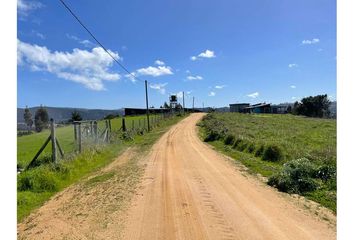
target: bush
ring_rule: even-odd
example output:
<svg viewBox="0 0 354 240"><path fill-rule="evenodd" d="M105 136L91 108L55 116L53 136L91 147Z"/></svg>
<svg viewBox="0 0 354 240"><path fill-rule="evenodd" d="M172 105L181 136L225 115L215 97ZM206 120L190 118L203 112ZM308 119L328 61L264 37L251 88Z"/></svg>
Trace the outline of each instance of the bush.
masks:
<svg viewBox="0 0 354 240"><path fill-rule="evenodd" d="M254 143L250 143L247 148L247 150L249 153L253 153L255 149L255 144Z"/></svg>
<svg viewBox="0 0 354 240"><path fill-rule="evenodd" d="M26 171L18 175L17 189L20 191L45 192L48 191L54 191L58 190L58 182L53 173L46 168L37 168L37 169Z"/></svg>
<svg viewBox="0 0 354 240"><path fill-rule="evenodd" d="M229 134L229 136L228 134L224 140L224 144L228 145L232 145L234 143L235 139L235 137L233 135Z"/></svg>
<svg viewBox="0 0 354 240"><path fill-rule="evenodd" d="M262 160L270 161L274 161L273 162L281 160L282 156L282 152L280 148L276 145L268 145L264 150L262 157Z"/></svg>
<svg viewBox="0 0 354 240"><path fill-rule="evenodd" d="M255 153L255 156L258 157L262 156L264 151L264 145L262 145L258 147Z"/></svg>
<svg viewBox="0 0 354 240"><path fill-rule="evenodd" d="M209 142L219 140L221 137L218 132L214 131L210 131L204 139L204 142Z"/></svg>
<svg viewBox="0 0 354 240"><path fill-rule="evenodd" d="M336 178L336 168L335 166L327 165L323 165L318 168L316 176L317 177L321 179L326 182L330 179Z"/></svg>
<svg viewBox="0 0 354 240"><path fill-rule="evenodd" d="M316 190L318 184L313 178L316 174L316 169L315 165L311 163L308 159L304 158L293 160L288 162L283 165L283 169L278 173L270 177L268 181L268 184L275 187L284 192L301 194L302 193Z"/></svg>
<svg viewBox="0 0 354 240"><path fill-rule="evenodd" d="M242 144L243 143L243 139L237 138L234 142L232 147L236 149L237 147L238 146Z"/></svg>
<svg viewBox="0 0 354 240"><path fill-rule="evenodd" d="M18 137L29 135L33 134L35 132L31 131L18 131L17 134Z"/></svg>
<svg viewBox="0 0 354 240"><path fill-rule="evenodd" d="M248 147L249 142L247 140L243 140L237 145L236 149L240 151L243 151L247 149Z"/></svg>

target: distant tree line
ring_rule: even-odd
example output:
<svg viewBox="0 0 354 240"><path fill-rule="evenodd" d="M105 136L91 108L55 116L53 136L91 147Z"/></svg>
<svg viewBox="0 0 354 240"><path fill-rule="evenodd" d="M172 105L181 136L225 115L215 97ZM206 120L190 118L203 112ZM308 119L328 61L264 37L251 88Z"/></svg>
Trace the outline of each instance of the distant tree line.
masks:
<svg viewBox="0 0 354 240"><path fill-rule="evenodd" d="M329 107L330 105L330 101L327 96L327 94L322 95L312 96L311 96L303 98L300 102L296 101L292 109L292 113L295 115L302 115L310 117L316 117L320 118L329 117L330 115Z"/></svg>

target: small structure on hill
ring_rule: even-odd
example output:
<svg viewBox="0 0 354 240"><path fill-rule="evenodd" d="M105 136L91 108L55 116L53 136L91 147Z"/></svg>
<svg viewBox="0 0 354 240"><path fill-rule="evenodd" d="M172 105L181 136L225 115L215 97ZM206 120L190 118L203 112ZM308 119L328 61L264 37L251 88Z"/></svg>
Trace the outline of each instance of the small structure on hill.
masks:
<svg viewBox="0 0 354 240"><path fill-rule="evenodd" d="M237 112L241 113L245 111L244 110L245 108L250 106L250 104L248 103L237 103L233 104L229 104L230 108L230 112Z"/></svg>
<svg viewBox="0 0 354 240"><path fill-rule="evenodd" d="M266 103L257 103L259 104L255 104L245 108L244 111L244 112L249 113L271 113L271 105Z"/></svg>

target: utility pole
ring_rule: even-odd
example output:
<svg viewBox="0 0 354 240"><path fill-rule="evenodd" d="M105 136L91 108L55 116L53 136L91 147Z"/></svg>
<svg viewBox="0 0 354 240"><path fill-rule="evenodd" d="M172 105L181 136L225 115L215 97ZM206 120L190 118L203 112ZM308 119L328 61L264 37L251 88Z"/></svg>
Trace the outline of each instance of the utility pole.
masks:
<svg viewBox="0 0 354 240"><path fill-rule="evenodd" d="M202 103L203 109L204 112L204 102Z"/></svg>
<svg viewBox="0 0 354 240"><path fill-rule="evenodd" d="M149 116L149 112L148 97L147 82L147 80L145 80L145 86L146 102L146 107L147 123L148 131L150 131L150 127Z"/></svg>
<svg viewBox="0 0 354 240"><path fill-rule="evenodd" d="M194 112L194 95L193 97L193 106L192 104L193 108L192 106Z"/></svg>
<svg viewBox="0 0 354 240"><path fill-rule="evenodd" d="M183 114L185 114L185 105L184 94L184 90L183 92Z"/></svg>

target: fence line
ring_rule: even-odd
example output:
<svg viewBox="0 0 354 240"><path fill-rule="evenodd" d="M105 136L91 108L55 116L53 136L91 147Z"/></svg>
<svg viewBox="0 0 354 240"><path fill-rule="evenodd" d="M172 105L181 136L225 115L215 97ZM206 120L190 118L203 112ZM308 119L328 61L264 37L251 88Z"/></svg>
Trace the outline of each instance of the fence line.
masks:
<svg viewBox="0 0 354 240"><path fill-rule="evenodd" d="M147 126L146 118L132 119L128 125L126 119L127 118L122 117L121 127L118 129L112 130L112 125L111 120L104 120L103 128L98 126L98 122L96 120L76 121L73 122L74 139L73 140L75 152L80 153L86 148L92 147L96 145L112 143L112 136L116 136L121 134L121 137L129 136L131 138L138 134L143 134L148 131ZM58 155L63 159L65 154L56 135L56 128L54 120L50 119L50 134L34 157L24 170L34 167L38 158L50 142L51 144L51 158L52 162L58 163L59 161ZM158 127L161 121L174 117L176 113L163 113L156 115L150 115L150 130Z"/></svg>

